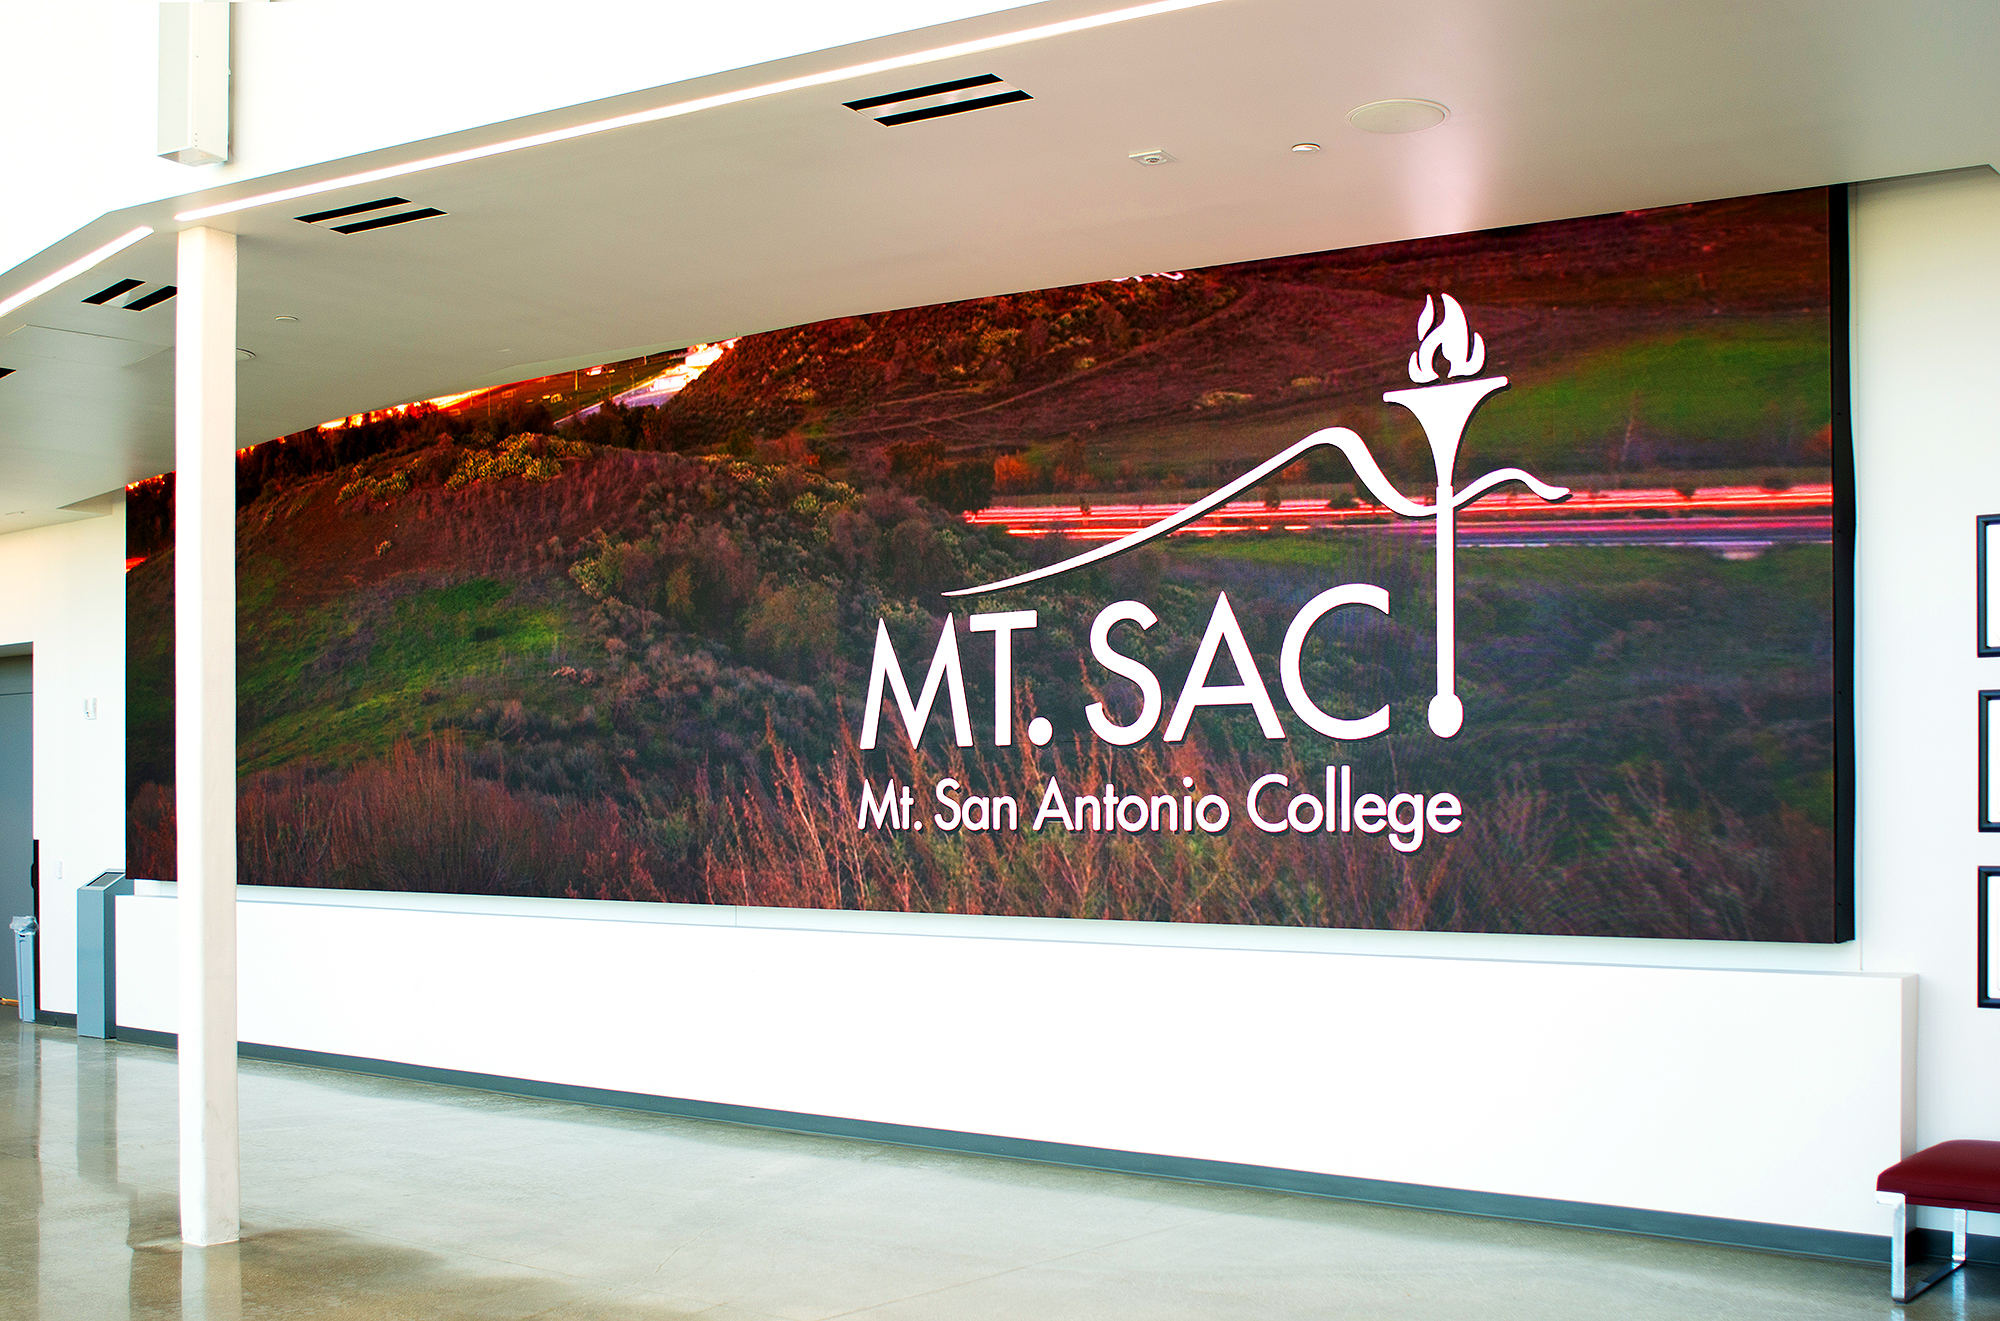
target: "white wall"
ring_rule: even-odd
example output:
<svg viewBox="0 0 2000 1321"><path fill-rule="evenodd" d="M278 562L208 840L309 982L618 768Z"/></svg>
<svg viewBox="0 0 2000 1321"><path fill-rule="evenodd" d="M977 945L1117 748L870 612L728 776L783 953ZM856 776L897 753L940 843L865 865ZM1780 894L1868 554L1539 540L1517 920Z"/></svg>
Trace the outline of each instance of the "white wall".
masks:
<svg viewBox="0 0 2000 1321"><path fill-rule="evenodd" d="M1905 1021L1913 979L1885 976L1643 968L1293 952L1238 948L1090 942L1051 926L967 922L873 932L796 929L786 911L259 889L240 904L241 1036L247 1041L615 1090L1367 1178L1868 1233L1886 1232L1886 1213L1872 1202L1873 1175L1901 1153ZM172 888L154 883L119 903L120 1023L173 1031Z"/></svg>
<svg viewBox="0 0 2000 1321"><path fill-rule="evenodd" d="M2000 1138L2000 1011L1975 1007L1975 869L2000 863L2000 838L1976 832L1977 740L1975 692L2000 686L2000 660L1975 658L1974 517L2000 507L2000 174L1981 170L1871 184L1858 190L1855 229L1855 416L1859 536L1858 613L1860 935L1865 968L1921 972L1918 1138L1923 1145L1951 1138ZM1976 1216L1975 1232L2000 1235L2000 1216Z"/></svg>
<svg viewBox="0 0 2000 1321"><path fill-rule="evenodd" d="M125 510L121 496L110 513L91 519L0 536L0 646L33 646L34 831L41 844L41 1007L68 1013L76 1009L74 889L100 872L124 867L125 651L124 580ZM88 697L97 699L97 719L86 720L82 704Z"/></svg>

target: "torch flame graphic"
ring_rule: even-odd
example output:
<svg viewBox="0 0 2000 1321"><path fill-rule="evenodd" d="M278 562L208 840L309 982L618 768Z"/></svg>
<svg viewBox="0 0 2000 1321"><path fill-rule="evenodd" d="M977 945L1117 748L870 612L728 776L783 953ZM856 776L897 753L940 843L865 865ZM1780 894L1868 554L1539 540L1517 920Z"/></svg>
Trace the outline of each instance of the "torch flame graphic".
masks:
<svg viewBox="0 0 2000 1321"><path fill-rule="evenodd" d="M1449 366L1448 375L1453 378L1477 375L1485 362L1485 347L1482 336L1471 332L1461 305L1450 294L1440 294L1444 317L1433 326L1436 316L1432 299L1428 294L1418 322L1419 347L1409 358L1408 371L1411 380L1420 384L1440 380L1440 374L1434 365L1434 358L1441 352Z"/></svg>

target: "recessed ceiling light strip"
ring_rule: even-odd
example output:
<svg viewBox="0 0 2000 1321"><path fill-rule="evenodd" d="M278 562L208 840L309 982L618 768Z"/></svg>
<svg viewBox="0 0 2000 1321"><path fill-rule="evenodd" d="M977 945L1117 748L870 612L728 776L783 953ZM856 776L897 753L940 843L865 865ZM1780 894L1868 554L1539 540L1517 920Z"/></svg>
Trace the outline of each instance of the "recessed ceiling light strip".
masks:
<svg viewBox="0 0 2000 1321"><path fill-rule="evenodd" d="M141 226L128 232L12 295L0 300L0 318L5 316L75 277L85 273L154 232L150 226Z"/></svg>
<svg viewBox="0 0 2000 1321"><path fill-rule="evenodd" d="M1155 0L1149 3L741 89L390 166L192 209L174 216L177 222L187 223L273 204L403 177L435 169L647 123L651 123L792 92L995 50L1223 2L1219 0Z"/></svg>

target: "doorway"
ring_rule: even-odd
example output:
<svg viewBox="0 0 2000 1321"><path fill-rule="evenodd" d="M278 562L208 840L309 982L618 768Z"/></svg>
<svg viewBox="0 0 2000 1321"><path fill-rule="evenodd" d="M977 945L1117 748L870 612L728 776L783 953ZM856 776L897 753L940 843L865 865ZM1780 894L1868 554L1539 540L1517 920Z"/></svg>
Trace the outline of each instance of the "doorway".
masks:
<svg viewBox="0 0 2000 1321"><path fill-rule="evenodd" d="M34 871L35 858L32 803L32 658L27 655L0 656L0 934L6 941L5 959L0 959L0 998L19 1000L12 932L4 929L7 918L37 914Z"/></svg>

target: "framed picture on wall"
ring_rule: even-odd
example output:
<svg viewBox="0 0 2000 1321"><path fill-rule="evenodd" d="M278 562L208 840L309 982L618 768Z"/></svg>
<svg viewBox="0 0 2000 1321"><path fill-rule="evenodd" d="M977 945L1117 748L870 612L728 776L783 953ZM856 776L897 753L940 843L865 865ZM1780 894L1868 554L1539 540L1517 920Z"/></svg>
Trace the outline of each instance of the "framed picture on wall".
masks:
<svg viewBox="0 0 2000 1321"><path fill-rule="evenodd" d="M1990 955L1995 943L1992 923L2000 916L1991 900L1994 877L2000 877L2000 867L1982 867L1978 869L1976 991L1978 1006L1984 1008L2000 1008L2000 998L1992 976Z"/></svg>
<svg viewBox="0 0 2000 1321"><path fill-rule="evenodd" d="M1983 832L2000 832L2000 793L2000 775L1996 775L1995 756L2000 754L2000 745L1996 745L1994 726L1995 703L2000 703L2000 690L1982 690L1978 693L1979 765L1978 789L1979 801L1979 830Z"/></svg>
<svg viewBox="0 0 2000 1321"><path fill-rule="evenodd" d="M2000 604L1994 600L1994 593L2000 590L2000 575L1994 574L1993 567L2000 558L2000 514L1977 516L1976 521L1976 575L1977 655L1981 657L2000 656Z"/></svg>

